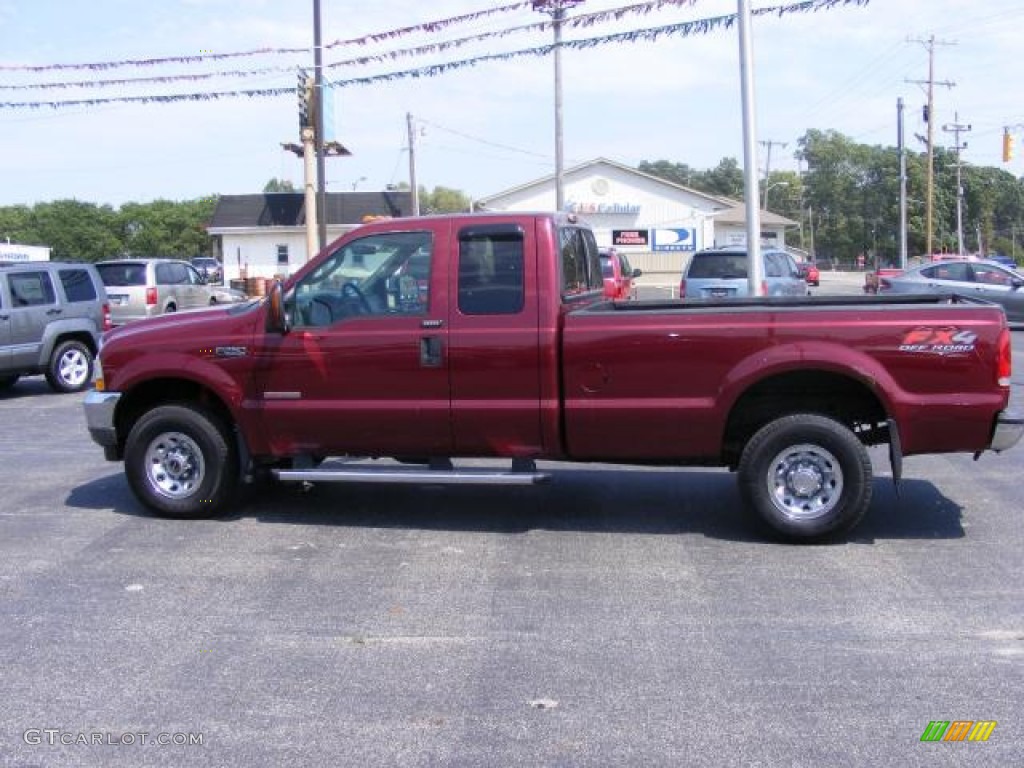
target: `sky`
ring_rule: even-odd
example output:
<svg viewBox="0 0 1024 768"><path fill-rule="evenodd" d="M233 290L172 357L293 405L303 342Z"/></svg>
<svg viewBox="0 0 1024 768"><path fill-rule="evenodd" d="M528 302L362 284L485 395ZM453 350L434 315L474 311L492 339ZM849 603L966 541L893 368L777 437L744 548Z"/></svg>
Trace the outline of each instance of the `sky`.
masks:
<svg viewBox="0 0 1024 768"><path fill-rule="evenodd" d="M296 67L313 65L313 0L93 0L0 0L0 207L71 198L105 205L260 192L271 177L302 186L302 161L280 145L298 141ZM320 0L326 80L336 84L333 128L352 156L327 159L327 191L372 191L409 181L408 114L413 117L417 182L428 189L444 186L483 198L554 173L554 72L552 56L528 55L458 66L442 74L359 83L352 80L541 47L552 42L551 28L494 34L550 19L517 0L374 1ZM798 139L810 129L835 130L861 144L896 146L898 98L905 99L907 146L922 152L923 116L929 67L928 39L934 37L935 145L953 147L956 138L941 127L963 123L964 161L1024 175L1024 143L1013 162L1001 163L1003 127L1012 126L1024 140L1024 83L1018 62L1024 2L1013 0L872 0L815 12L756 15L752 27L756 138L771 145L771 170L797 170ZM702 170L744 155L738 29L722 25L705 33L664 35L653 41L614 41L562 51L564 167L603 157L628 165L664 159ZM626 13L585 28L563 27L566 42L737 14L738 0L696 0L643 13ZM32 108L11 104L254 90L287 89L283 95L164 103L122 103ZM586 0L566 12L569 19L635 5L629 0ZM345 62L418 47L420 53L360 63ZM269 53L185 62L184 58L265 50ZM784 0L750 0L754 11L786 4ZM768 159L766 144L758 144L758 166L763 176ZM245 77L194 78L223 71L244 71ZM467 38L466 45L440 51L437 44ZM139 78L175 78L161 82L122 82ZM468 14L468 21L427 27ZM378 33L393 33L377 43L364 38Z"/></svg>

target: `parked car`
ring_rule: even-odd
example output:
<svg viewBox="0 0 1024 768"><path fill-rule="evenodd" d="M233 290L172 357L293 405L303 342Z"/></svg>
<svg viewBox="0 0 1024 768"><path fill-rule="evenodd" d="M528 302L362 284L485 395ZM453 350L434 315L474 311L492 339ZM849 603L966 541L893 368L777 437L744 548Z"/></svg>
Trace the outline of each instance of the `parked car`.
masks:
<svg viewBox="0 0 1024 768"><path fill-rule="evenodd" d="M110 305L113 325L120 325L130 321L176 311L202 307L218 303L212 286L208 285L196 268L187 261L155 258L142 258L104 261L97 263L96 267L106 287Z"/></svg>
<svg viewBox="0 0 1024 768"><path fill-rule="evenodd" d="M798 271L807 284L816 287L820 286L820 271L816 264L812 262L799 261L797 264Z"/></svg>
<svg viewBox="0 0 1024 768"><path fill-rule="evenodd" d="M952 293L981 298L1002 305L1009 321L1017 323L1024 322L1024 275L1000 264L989 261L969 261L964 260L934 263L907 270L899 275L879 278L879 295L904 294Z"/></svg>
<svg viewBox="0 0 1024 768"><path fill-rule="evenodd" d="M208 283L223 283L223 269L221 264L216 258L210 257L195 257L191 259L191 263L197 270L204 277Z"/></svg>
<svg viewBox="0 0 1024 768"><path fill-rule="evenodd" d="M44 374L50 386L58 392L75 392L85 389L91 383L94 358L98 350L100 335L111 328L110 310L103 284L95 267L90 264L57 262L0 263L0 390L10 387L23 375Z"/></svg>
<svg viewBox="0 0 1024 768"><path fill-rule="evenodd" d="M633 280L641 276L642 271L631 266L625 254L614 248L599 249L599 254L603 280L605 296L612 299L627 299L632 298L633 290Z"/></svg>
<svg viewBox="0 0 1024 768"><path fill-rule="evenodd" d="M748 255L745 247L726 247L699 251L694 254L684 270L680 285L680 298L725 299L748 296ZM776 249L766 248L761 250L764 267L764 294L768 296L805 296L810 292L792 256L786 252Z"/></svg>
<svg viewBox="0 0 1024 768"><path fill-rule="evenodd" d="M895 276L902 274L902 269L895 267L881 267L874 271L869 271L865 273L865 280L863 288L864 292L870 294L877 294L880 282L882 279Z"/></svg>
<svg viewBox="0 0 1024 768"><path fill-rule="evenodd" d="M1010 268L1011 269L1017 269L1017 263L1015 259L1009 256L1002 254L995 253L987 256L985 260L994 262Z"/></svg>
<svg viewBox="0 0 1024 768"><path fill-rule="evenodd" d="M233 288L221 286L214 286L212 290L211 303L222 304L241 303L249 300L249 296L245 293L239 290Z"/></svg>

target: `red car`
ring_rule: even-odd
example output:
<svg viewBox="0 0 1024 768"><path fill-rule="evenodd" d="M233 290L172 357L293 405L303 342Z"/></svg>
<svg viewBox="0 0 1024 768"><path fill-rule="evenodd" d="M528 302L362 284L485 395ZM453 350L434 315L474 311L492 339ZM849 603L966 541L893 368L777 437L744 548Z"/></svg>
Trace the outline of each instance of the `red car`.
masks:
<svg viewBox="0 0 1024 768"><path fill-rule="evenodd" d="M820 269L812 262L796 262L800 275L808 284L816 287L820 285Z"/></svg>
<svg viewBox="0 0 1024 768"><path fill-rule="evenodd" d="M641 276L642 270L632 268L624 254L613 248L604 248L599 251L602 275L604 283L604 296L613 299L632 299L632 287L633 279Z"/></svg>

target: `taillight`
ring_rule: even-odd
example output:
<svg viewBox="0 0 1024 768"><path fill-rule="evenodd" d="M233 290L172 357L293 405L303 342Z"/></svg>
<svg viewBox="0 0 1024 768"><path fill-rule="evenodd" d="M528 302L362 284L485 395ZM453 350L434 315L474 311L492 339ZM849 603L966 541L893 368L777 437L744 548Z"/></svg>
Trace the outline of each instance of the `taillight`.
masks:
<svg viewBox="0 0 1024 768"><path fill-rule="evenodd" d="M761 296L769 296L769 291L768 284L766 280L762 280L761 287Z"/></svg>
<svg viewBox="0 0 1024 768"><path fill-rule="evenodd" d="M686 294L686 281L684 277L680 282L679 291L679 297L684 298Z"/></svg>
<svg viewBox="0 0 1024 768"><path fill-rule="evenodd" d="M104 332L112 330L112 323L109 303L104 302L102 306L102 329Z"/></svg>
<svg viewBox="0 0 1024 768"><path fill-rule="evenodd" d="M146 290L146 304L152 306L156 305L158 302L158 293L156 287L148 287Z"/></svg>
<svg viewBox="0 0 1024 768"><path fill-rule="evenodd" d="M998 340L997 363L996 367L997 373L997 382L1000 387L1010 388L1011 384L1012 364L1012 348L1010 331L1004 327L1001 332Z"/></svg>

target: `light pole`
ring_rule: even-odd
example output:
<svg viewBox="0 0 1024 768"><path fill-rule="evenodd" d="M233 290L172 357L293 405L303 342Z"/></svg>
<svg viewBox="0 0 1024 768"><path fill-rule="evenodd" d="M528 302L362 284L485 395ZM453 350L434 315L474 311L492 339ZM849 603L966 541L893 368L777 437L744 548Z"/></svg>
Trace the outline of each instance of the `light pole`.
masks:
<svg viewBox="0 0 1024 768"><path fill-rule="evenodd" d="M563 176L564 166L562 121L561 28L565 10L580 4L585 0L533 0L532 4L533 10L549 13L552 18L554 41L553 51L554 65L555 113L555 184L556 196L555 211L561 211L564 206L564 180Z"/></svg>

